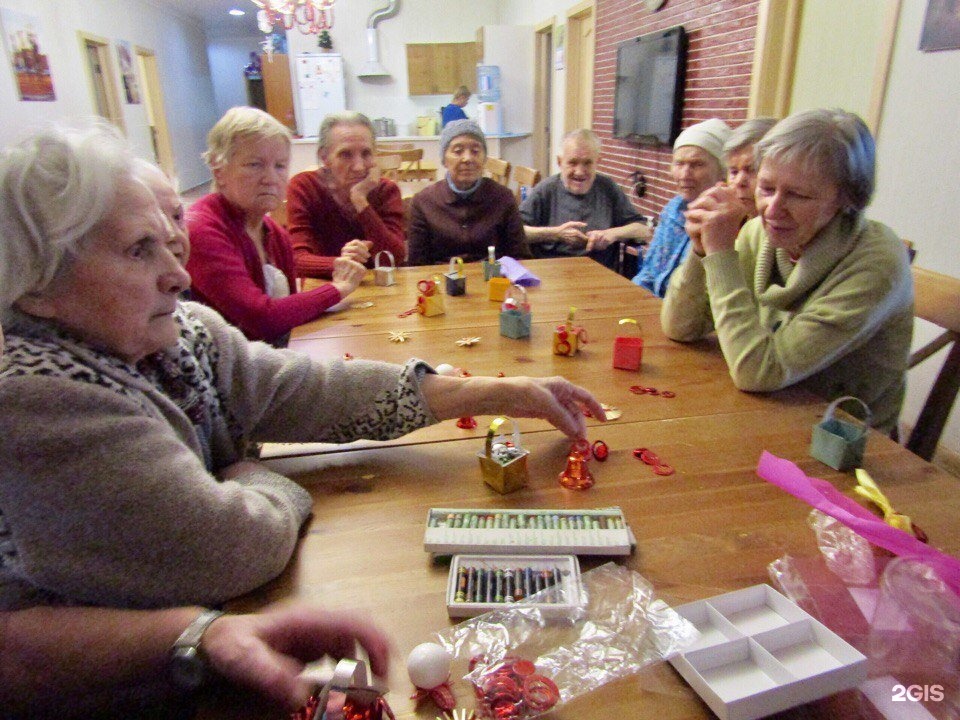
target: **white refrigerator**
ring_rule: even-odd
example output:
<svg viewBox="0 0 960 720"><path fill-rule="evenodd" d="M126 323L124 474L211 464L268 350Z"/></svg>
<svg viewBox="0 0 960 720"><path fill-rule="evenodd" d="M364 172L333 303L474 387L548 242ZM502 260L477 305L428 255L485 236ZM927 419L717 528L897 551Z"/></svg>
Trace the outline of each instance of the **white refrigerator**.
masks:
<svg viewBox="0 0 960 720"><path fill-rule="evenodd" d="M336 112L343 112L346 108L343 57L338 53L301 53L294 58L295 68L297 109L297 123L299 134L305 137L317 137L320 124L325 115Z"/></svg>

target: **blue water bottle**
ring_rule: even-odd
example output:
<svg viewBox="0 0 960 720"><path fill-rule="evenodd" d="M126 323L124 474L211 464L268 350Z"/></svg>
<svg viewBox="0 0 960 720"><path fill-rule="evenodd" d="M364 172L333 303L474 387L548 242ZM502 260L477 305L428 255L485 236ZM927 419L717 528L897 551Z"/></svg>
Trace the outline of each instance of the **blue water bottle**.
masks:
<svg viewBox="0 0 960 720"><path fill-rule="evenodd" d="M496 65L487 65L477 64L478 87L477 98L480 102L499 102L501 97L500 90L500 68Z"/></svg>

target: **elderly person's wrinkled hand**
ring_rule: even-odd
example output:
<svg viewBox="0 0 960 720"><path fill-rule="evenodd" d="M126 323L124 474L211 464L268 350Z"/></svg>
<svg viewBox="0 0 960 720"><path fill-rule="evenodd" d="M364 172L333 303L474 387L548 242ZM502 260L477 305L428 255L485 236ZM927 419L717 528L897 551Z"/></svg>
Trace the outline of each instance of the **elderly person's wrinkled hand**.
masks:
<svg viewBox="0 0 960 720"><path fill-rule="evenodd" d="M204 653L215 672L232 682L260 693L292 710L304 705L313 690L313 684L301 676L305 663L328 656L336 659L354 656L357 642L366 650L374 675L385 676L388 669L390 642L385 634L365 619L354 613L325 611L300 603L269 607L258 614L242 615L224 615L213 622L202 638Z"/></svg>
<svg viewBox="0 0 960 720"><path fill-rule="evenodd" d="M381 178L381 172L378 165L373 165L369 169L365 178L351 187L349 191L350 200L356 209L358 213L363 211L368 206L367 195L378 186Z"/></svg>
<svg viewBox="0 0 960 720"><path fill-rule="evenodd" d="M544 419L573 439L586 438L585 410L597 419L605 420L606 416L600 404L591 393L561 377L539 378L522 377L506 378L473 377L462 378L428 375L422 381L421 388L433 413L441 420L471 415L503 415Z"/></svg>
<svg viewBox="0 0 960 720"><path fill-rule="evenodd" d="M373 243L365 240L353 239L346 243L341 250L341 256L349 259L361 264L365 264L369 260Z"/></svg>
<svg viewBox="0 0 960 720"><path fill-rule="evenodd" d="M719 183L704 192L690 204L686 212L686 229L696 250L697 244L702 247L702 254L709 254L733 248L741 226L746 216L746 210L739 200L735 188ZM698 235L699 243L693 241L694 234Z"/></svg>
<svg viewBox="0 0 960 720"><path fill-rule="evenodd" d="M596 230L592 230L587 233L587 252L598 251L602 251L618 239L614 229L600 229Z"/></svg>
<svg viewBox="0 0 960 720"><path fill-rule="evenodd" d="M588 239L587 235L584 231L587 225L584 221L567 221L556 228L556 237L564 241L569 244L573 245L586 243Z"/></svg>
<svg viewBox="0 0 960 720"><path fill-rule="evenodd" d="M361 284L366 272L365 266L351 259L341 256L334 259L334 267L332 275L332 283L340 293L342 299L354 291Z"/></svg>

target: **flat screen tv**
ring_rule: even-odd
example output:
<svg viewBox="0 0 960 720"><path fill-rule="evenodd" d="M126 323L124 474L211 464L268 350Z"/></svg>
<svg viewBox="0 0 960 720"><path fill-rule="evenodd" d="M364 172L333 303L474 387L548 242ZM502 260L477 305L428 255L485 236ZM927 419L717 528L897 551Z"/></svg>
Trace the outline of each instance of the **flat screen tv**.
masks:
<svg viewBox="0 0 960 720"><path fill-rule="evenodd" d="M641 36L618 46L613 130L614 136L646 144L671 145L680 131L686 63L687 39L684 29L680 26L667 30Z"/></svg>

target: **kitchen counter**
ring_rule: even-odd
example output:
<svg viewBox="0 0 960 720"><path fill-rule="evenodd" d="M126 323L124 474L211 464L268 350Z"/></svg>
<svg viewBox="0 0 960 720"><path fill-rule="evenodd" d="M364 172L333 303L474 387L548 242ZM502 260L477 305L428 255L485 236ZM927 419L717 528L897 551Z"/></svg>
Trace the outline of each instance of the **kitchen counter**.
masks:
<svg viewBox="0 0 960 720"><path fill-rule="evenodd" d="M530 144L527 140L532 134L528 132L491 134L486 136L489 156L503 158L515 164L530 165ZM317 136L293 139L290 166L291 176L317 164L316 152ZM424 150L423 160L440 165L439 148L439 135L428 136L408 135L405 136L382 136L377 138L379 143L409 143Z"/></svg>

